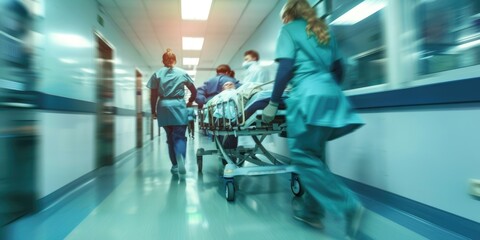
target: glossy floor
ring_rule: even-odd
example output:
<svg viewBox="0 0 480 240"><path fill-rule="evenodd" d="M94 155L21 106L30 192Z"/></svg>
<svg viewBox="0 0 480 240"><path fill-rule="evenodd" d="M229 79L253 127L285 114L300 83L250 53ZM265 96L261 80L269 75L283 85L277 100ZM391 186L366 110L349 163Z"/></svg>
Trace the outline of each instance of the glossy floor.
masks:
<svg viewBox="0 0 480 240"><path fill-rule="evenodd" d="M22 218L6 227L3 234L6 239L166 239L178 240L197 239L213 240L236 239L288 240L293 239L344 239L342 220L325 220L326 229L322 231L310 227L292 218L291 212L293 195L290 189L290 176L285 174L251 177L235 177L235 184L237 188L234 202L226 202L223 180L219 174L221 163L216 156L205 156L203 174L197 172L195 153L197 148L214 149L214 144L206 137L201 135L189 140L187 149L186 174L179 176L171 174L164 133L150 144L128 157L116 166L100 170L97 177L78 188L41 212ZM417 234L377 214L367 210L362 223L358 239L425 239Z"/></svg>

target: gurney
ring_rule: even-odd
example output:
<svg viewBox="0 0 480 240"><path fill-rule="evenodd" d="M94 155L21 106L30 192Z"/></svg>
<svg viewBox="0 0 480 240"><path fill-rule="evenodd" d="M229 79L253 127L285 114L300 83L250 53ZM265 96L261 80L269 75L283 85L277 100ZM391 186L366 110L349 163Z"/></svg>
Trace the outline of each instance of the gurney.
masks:
<svg viewBox="0 0 480 240"><path fill-rule="evenodd" d="M298 174L296 174L294 166L289 165L290 160L283 156L269 152L262 143L268 135L277 134L284 134L286 130L285 111L284 104L282 104L273 121L269 123L265 123L261 120L263 109L268 103L268 99L262 99L259 105L253 97L249 101L245 101L245 95L238 93L235 96L213 104L209 104L198 111L199 123L199 128L204 130L212 136L216 146L217 150L206 150L202 148L197 149L197 165L200 173L203 167L203 156L218 154L224 165L223 176L225 187L225 196L228 201L233 201L235 198L235 191L234 176L254 176L276 174L291 173L291 179L290 183L293 194L299 197L304 192L301 186ZM251 136L256 146L252 148L245 148L241 146L234 149L225 149L224 145L228 136ZM253 163L248 166L244 166L245 162Z"/></svg>

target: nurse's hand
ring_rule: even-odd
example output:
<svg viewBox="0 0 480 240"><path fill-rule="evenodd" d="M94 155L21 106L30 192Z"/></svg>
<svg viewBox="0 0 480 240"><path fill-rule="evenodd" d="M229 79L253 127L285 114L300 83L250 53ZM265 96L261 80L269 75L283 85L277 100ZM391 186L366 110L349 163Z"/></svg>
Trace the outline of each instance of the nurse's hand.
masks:
<svg viewBox="0 0 480 240"><path fill-rule="evenodd" d="M155 112L152 113L152 118L155 119L157 119L157 113Z"/></svg>
<svg viewBox="0 0 480 240"><path fill-rule="evenodd" d="M274 118L278 109L278 103L275 103L270 101L266 108L263 110L262 119L263 122L267 123L271 122Z"/></svg>

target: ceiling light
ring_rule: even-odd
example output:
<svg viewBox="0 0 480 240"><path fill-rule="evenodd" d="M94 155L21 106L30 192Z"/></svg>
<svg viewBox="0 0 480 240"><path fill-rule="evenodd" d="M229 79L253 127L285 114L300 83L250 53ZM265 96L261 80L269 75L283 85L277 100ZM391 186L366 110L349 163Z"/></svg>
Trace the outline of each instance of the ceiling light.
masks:
<svg viewBox="0 0 480 240"><path fill-rule="evenodd" d="M203 46L204 38L202 37L182 37L183 50L201 50Z"/></svg>
<svg viewBox="0 0 480 240"><path fill-rule="evenodd" d="M79 35L73 34L68 34L54 33L50 35L52 39L57 45L76 48L87 48L92 47L93 44L85 38Z"/></svg>
<svg viewBox="0 0 480 240"><path fill-rule="evenodd" d="M183 0L181 1L181 5L182 19L185 20L207 20L208 18L212 2L212 0Z"/></svg>
<svg viewBox="0 0 480 240"><path fill-rule="evenodd" d="M183 58L183 65L198 65L199 61L199 58Z"/></svg>
<svg viewBox="0 0 480 240"><path fill-rule="evenodd" d="M332 22L331 25L352 25L357 23L365 19L371 15L384 8L386 4L385 0L365 0L348 11L344 14L339 17Z"/></svg>

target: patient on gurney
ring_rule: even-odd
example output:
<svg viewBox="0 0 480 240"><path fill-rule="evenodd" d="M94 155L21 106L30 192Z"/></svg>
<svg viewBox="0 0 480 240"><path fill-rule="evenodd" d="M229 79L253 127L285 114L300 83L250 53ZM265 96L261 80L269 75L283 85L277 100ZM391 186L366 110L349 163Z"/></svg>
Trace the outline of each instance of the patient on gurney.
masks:
<svg viewBox="0 0 480 240"><path fill-rule="evenodd" d="M221 92L207 102L204 108L207 109L211 106L214 107L213 113L213 117L218 118L224 118L234 121L243 113L239 112L240 101L244 105L245 115L246 118L250 117L257 110L262 109L267 106L272 92L271 88L270 88L264 84L254 83L248 83L241 86L237 89L234 83L230 82L225 82ZM280 109L285 109L285 106L282 100ZM208 115L205 116L204 122L208 123ZM286 94L282 97L286 99ZM205 111L207 115L209 111Z"/></svg>
<svg viewBox="0 0 480 240"><path fill-rule="evenodd" d="M207 109L211 106L215 106L215 109L213 111L213 117L218 118L224 117L230 119L235 119L236 115L235 105L238 104L237 99L237 93L235 85L233 82L225 82L222 87L222 92L216 95L212 98L205 104L204 108ZM208 124L209 114L208 109L205 113L205 117L203 121ZM228 101L232 99L235 103Z"/></svg>

